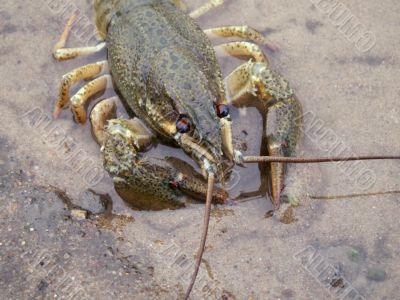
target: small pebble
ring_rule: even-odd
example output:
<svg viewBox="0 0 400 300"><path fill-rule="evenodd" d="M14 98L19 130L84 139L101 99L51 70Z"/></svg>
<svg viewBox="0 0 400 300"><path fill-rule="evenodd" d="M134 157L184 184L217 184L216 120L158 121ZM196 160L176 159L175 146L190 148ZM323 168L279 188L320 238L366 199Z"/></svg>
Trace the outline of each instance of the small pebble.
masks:
<svg viewBox="0 0 400 300"><path fill-rule="evenodd" d="M274 210L270 210L267 212L266 213L264 217L265 218L269 218L273 216L274 214Z"/></svg>
<svg viewBox="0 0 400 300"><path fill-rule="evenodd" d="M353 248L348 252L348 256L349 260L353 262L358 263L360 259L360 255L359 251Z"/></svg>
<svg viewBox="0 0 400 300"><path fill-rule="evenodd" d="M366 277L371 280L379 282L383 282L385 280L387 276L386 272L382 269L378 268L369 268L367 271L367 273Z"/></svg>
<svg viewBox="0 0 400 300"><path fill-rule="evenodd" d="M292 195L287 195L288 199L289 202L292 207L298 207L300 203L300 202L296 196Z"/></svg>
<svg viewBox="0 0 400 300"><path fill-rule="evenodd" d="M231 293L229 291L223 290L221 297L222 300L236 300L236 297Z"/></svg>
<svg viewBox="0 0 400 300"><path fill-rule="evenodd" d="M284 224L290 224L297 221L297 218L295 218L294 210L290 205L284 212L280 219L280 222Z"/></svg>
<svg viewBox="0 0 400 300"><path fill-rule="evenodd" d="M290 298L294 298L295 294L293 290L289 289L284 289L281 293L283 297L287 299Z"/></svg>
<svg viewBox="0 0 400 300"><path fill-rule="evenodd" d="M71 216L76 219L79 220L83 220L87 219L88 214L86 210L78 209L72 209L71 212Z"/></svg>

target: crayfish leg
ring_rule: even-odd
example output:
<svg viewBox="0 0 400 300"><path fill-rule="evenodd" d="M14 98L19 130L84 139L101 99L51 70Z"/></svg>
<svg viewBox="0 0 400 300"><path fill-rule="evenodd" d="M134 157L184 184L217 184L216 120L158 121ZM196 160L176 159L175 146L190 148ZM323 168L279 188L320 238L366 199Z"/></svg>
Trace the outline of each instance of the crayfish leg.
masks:
<svg viewBox="0 0 400 300"><path fill-rule="evenodd" d="M76 15L75 14L70 17L67 23L62 34L61 35L59 40L56 44L53 50L53 54L54 58L60 61L76 58L80 56L93 54L100 51L106 47L106 43L102 42L95 46L86 47L72 48L65 48L65 45L71 30L73 26L76 19Z"/></svg>
<svg viewBox="0 0 400 300"><path fill-rule="evenodd" d="M257 62L263 62L267 63L267 59L260 47L256 44L249 42L240 41L242 42L231 42L215 46L214 49L217 55L217 56L221 56L228 55L236 57L242 57L253 58Z"/></svg>
<svg viewBox="0 0 400 300"><path fill-rule="evenodd" d="M253 28L246 25L242 26L227 26L212 28L204 30L204 33L211 39L218 37L237 37L241 38L246 39L255 43L267 46L270 50L274 51L278 51L279 49L278 47L267 40L260 32Z"/></svg>
<svg viewBox="0 0 400 300"><path fill-rule="evenodd" d="M60 84L59 91L59 96L55 106L53 114L54 118L58 117L62 109L68 106L70 102L70 90L74 84L82 80L87 80L97 76L108 69L108 65L107 61L101 61L96 63L90 64L77 68L63 76Z"/></svg>
<svg viewBox="0 0 400 300"><path fill-rule="evenodd" d="M223 5L224 1L225 0L210 0L195 10L190 13L189 15L190 17L195 19L200 17L204 15L208 12L215 8L220 6Z"/></svg>
<svg viewBox="0 0 400 300"><path fill-rule="evenodd" d="M105 128L109 120L116 118L116 111L117 107L116 102L120 98L116 96L102 100L95 105L92 110L90 114L90 122L92 130L93 135L98 144L102 145L105 139L106 131L105 133Z"/></svg>

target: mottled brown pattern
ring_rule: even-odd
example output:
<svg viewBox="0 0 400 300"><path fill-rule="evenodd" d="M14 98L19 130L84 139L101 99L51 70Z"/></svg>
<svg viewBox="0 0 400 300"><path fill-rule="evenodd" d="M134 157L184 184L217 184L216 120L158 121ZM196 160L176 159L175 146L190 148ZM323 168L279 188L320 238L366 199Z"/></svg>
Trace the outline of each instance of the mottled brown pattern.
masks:
<svg viewBox="0 0 400 300"><path fill-rule="evenodd" d="M125 106L149 127L157 137L163 141L180 147L197 162L205 174L211 171L223 180L224 153L228 159L237 162L238 158L233 156L232 142L230 138L226 139L222 148L222 140L221 127L226 136L231 137L229 115L223 123L216 115L215 105L219 103L227 103L220 68L217 62L212 44L206 35L194 20L180 10L173 1L137 0L104 1L98 0L95 4L97 27L107 44L109 65L116 87L123 99ZM232 42L218 46L233 56L247 55L253 58L256 62L251 61L238 68L225 83L230 95L236 98L250 93L254 95L267 106L267 135L269 155L280 156L293 156L301 123L301 109L287 81L269 67L267 59L259 46L249 42ZM136 158L138 150L129 146L129 135L117 137L108 128L111 137L106 141L105 153L128 153L119 164L108 160L114 155L106 155L105 161L106 169L112 176L116 185L132 186L133 195L140 192L151 195L147 201L152 204L156 198L163 198L168 201L175 207L176 191L169 191L170 187L162 182L179 181L173 178L178 171L166 167L164 163L159 169L157 160L153 160L154 166L148 163L148 153ZM232 35L266 42L257 31L245 26L234 26L205 31L206 33L227 36ZM279 207L280 193L283 188L285 166L279 163L271 164L272 191L275 207ZM175 125L178 119L183 116L189 121L190 131L186 133L178 133ZM127 143L127 149L121 149L118 144L106 144L116 138L122 138L121 144ZM184 190L189 196L197 188ZM127 162L127 169L123 170Z"/></svg>
<svg viewBox="0 0 400 300"><path fill-rule="evenodd" d="M97 26L107 43L109 66L116 88L120 93L126 106L140 119L163 141L180 147L189 155L206 171L215 170L222 175L222 143L220 119L216 115L215 106L218 102L225 103L221 72L211 43L200 27L189 16L185 14L171 1L95 1ZM161 168L156 160L152 160L153 166L147 161L147 156L145 163L138 157L129 173L139 172L133 176L120 176L124 163L120 164L120 170L110 170L106 160L106 168L117 181L125 178L125 186L132 186L133 195L139 191L146 193L152 189L150 199L165 198L175 207L174 201L177 201L176 191L170 191L167 182L173 180L177 171L167 167L164 162ZM182 136L177 131L175 123L181 115L190 119L191 131ZM181 181L181 189L191 196L205 196L206 188L200 194L198 188ZM114 149L109 144L105 151L127 152L135 150L128 147L124 149ZM220 195L220 202L226 199L226 193ZM170 179L164 179L168 170ZM112 164L117 168L119 164ZM197 185L202 186L204 181Z"/></svg>

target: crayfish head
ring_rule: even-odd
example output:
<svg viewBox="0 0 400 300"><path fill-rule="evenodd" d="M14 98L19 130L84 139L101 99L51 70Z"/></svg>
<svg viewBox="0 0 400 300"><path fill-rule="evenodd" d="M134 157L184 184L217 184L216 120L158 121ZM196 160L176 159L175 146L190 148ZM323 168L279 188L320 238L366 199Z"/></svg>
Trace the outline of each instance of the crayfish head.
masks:
<svg viewBox="0 0 400 300"><path fill-rule="evenodd" d="M226 176L227 172L231 169L231 164L224 159L222 150L221 149L221 142L213 144L210 140L204 139L200 142L189 135L183 135L179 137L179 143L182 149L194 159L197 163L201 169L203 177L207 178L210 173L213 173L220 182L222 182Z"/></svg>

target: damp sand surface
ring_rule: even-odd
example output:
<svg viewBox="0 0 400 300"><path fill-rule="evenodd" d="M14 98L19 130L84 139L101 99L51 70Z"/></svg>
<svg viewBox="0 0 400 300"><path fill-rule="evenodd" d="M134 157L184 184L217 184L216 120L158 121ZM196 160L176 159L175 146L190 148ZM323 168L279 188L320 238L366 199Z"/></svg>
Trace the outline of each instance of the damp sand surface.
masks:
<svg viewBox="0 0 400 300"><path fill-rule="evenodd" d="M102 170L99 148L92 138L89 127L75 124L69 111L64 111L56 122L50 118L61 76L78 66L105 58L106 53L61 63L52 60L51 51L69 15L76 9L82 17L81 25L67 43L73 47L93 43L91 31L92 18L91 1L77 0L63 6L60 1L4 1L0 5L0 125L0 299L173 299L182 297L192 271L201 231L203 204L194 204L177 211L141 212L132 210L115 192L111 181ZM213 209L207 246L198 280L192 295L195 299L342 299L398 299L399 265L399 194L390 192L400 190L398 179L400 164L394 160L345 164L291 165L288 169L285 194L291 202L299 205L292 208L286 203L272 217L270 199L265 193L265 182L257 164L236 169L238 181L229 191L232 199L244 193L253 197L232 206L220 206ZM400 4L396 1L288 1L250 1L228 0L226 4L198 20L202 29L223 25L249 25L264 33L281 50L273 53L265 49L271 65L288 79L304 108L304 128L298 151L298 156L396 154L400 148L399 64ZM262 118L255 108L234 110L234 135L247 145L246 155L260 153ZM225 76L242 61L220 57ZM339 9L350 19L343 27ZM189 10L198 7L201 1L188 2ZM160 147L160 151L173 152L181 158L181 153ZM102 97L114 95L109 89Z"/></svg>

